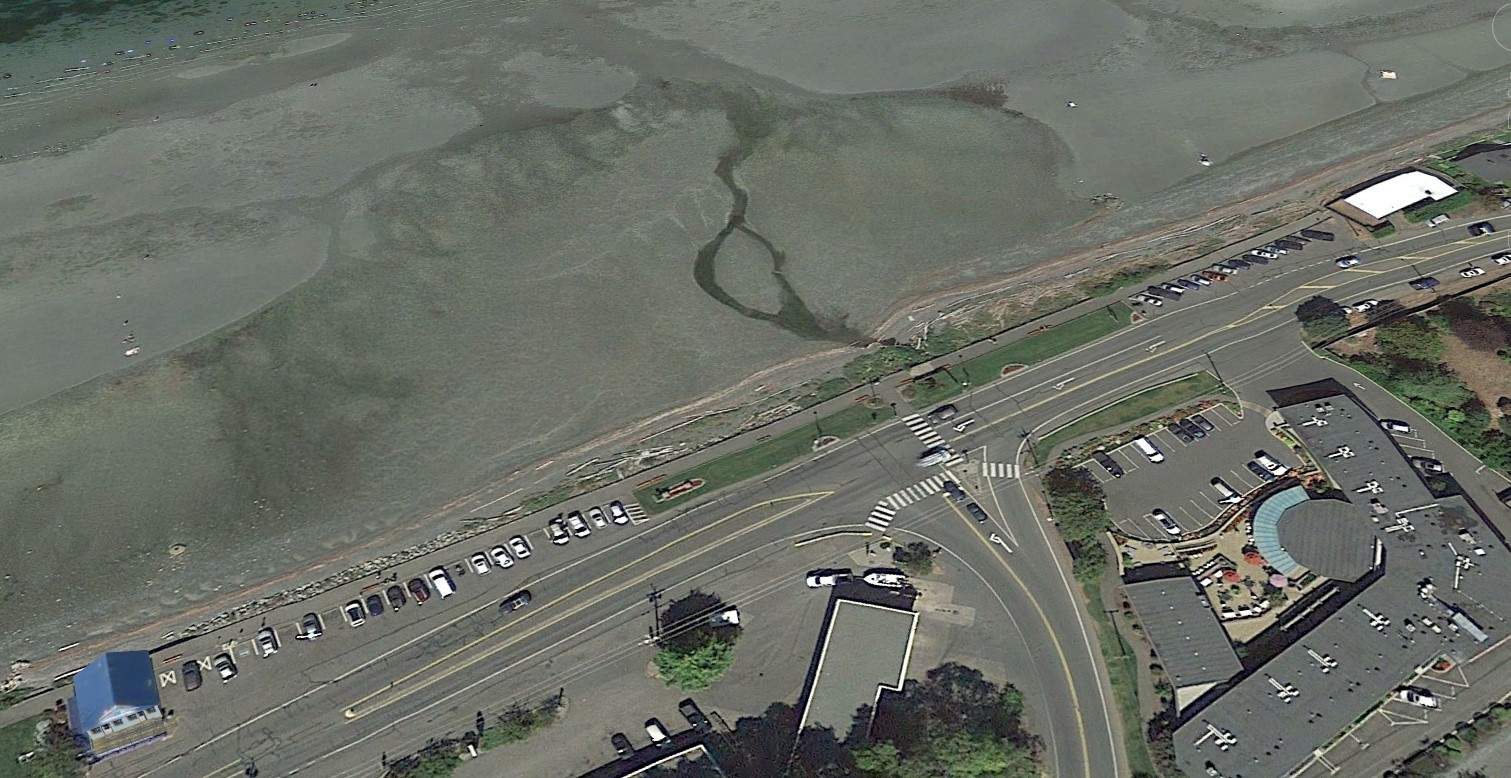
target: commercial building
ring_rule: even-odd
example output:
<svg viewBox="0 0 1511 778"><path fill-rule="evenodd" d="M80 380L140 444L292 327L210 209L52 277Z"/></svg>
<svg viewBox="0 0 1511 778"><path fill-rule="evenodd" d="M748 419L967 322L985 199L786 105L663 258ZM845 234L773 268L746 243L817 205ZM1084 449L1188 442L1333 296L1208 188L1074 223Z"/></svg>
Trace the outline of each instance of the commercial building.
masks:
<svg viewBox="0 0 1511 778"><path fill-rule="evenodd" d="M74 694L67 702L69 724L85 744L92 760L103 759L166 736L166 722L161 708L155 674L148 651L105 653L73 677Z"/></svg>
<svg viewBox="0 0 1511 778"><path fill-rule="evenodd" d="M1459 496L1436 496L1376 418L1338 383L1327 381L1270 392L1283 419L1340 491L1319 499L1297 490L1282 491L1255 510L1254 535L1268 562L1299 574L1310 572L1329 579L1284 613L1275 625L1250 642L1243 672L1182 711L1174 742L1178 761L1186 774L1249 778L1285 776L1299 771L1356 719L1442 656L1465 662L1508 634L1505 624L1511 615L1511 551L1474 505Z"/></svg>
<svg viewBox="0 0 1511 778"><path fill-rule="evenodd" d="M1139 576L1139 580L1125 580L1124 590L1171 681L1178 709L1184 707L1218 684L1238 674L1242 667L1227 635L1214 613L1210 603L1190 574L1172 565L1149 565L1133 569L1129 574Z"/></svg>
<svg viewBox="0 0 1511 778"><path fill-rule="evenodd" d="M1494 183L1511 180L1511 145L1487 143L1471 145L1455 156L1452 161L1485 181Z"/></svg>
<svg viewBox="0 0 1511 778"><path fill-rule="evenodd" d="M1429 172L1414 169L1390 174L1372 180L1345 192L1343 197L1329 204L1330 209L1360 224L1371 227L1381 225L1392 215L1408 207L1424 201L1438 201L1455 194L1459 189L1450 182Z"/></svg>
<svg viewBox="0 0 1511 778"><path fill-rule="evenodd" d="M803 703L799 729L815 726L831 728L841 741L857 725L868 727L882 692L901 690L907 672L919 615L912 610L838 597L832 600L819 646L819 651Z"/></svg>

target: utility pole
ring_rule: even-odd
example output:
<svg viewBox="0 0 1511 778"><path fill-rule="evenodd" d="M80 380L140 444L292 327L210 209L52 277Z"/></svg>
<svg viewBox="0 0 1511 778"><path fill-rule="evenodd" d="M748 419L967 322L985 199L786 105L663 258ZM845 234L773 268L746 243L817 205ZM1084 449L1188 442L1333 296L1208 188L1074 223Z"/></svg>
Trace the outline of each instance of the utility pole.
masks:
<svg viewBox="0 0 1511 778"><path fill-rule="evenodd" d="M660 636L659 611L659 606L663 592L653 586L648 598L653 607L653 623L651 627L651 635L652 640L659 640Z"/></svg>

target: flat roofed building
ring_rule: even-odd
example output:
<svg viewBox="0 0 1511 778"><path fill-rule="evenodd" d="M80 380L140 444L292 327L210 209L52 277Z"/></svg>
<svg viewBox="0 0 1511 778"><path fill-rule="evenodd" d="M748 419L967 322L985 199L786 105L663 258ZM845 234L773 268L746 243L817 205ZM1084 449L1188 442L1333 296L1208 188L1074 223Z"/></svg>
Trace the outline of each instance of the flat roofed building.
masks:
<svg viewBox="0 0 1511 778"><path fill-rule="evenodd" d="M1453 159L1455 163L1487 182L1499 182L1511 180L1511 146L1496 144L1476 144L1467 148Z"/></svg>
<svg viewBox="0 0 1511 778"><path fill-rule="evenodd" d="M86 740L92 760L104 759L167 734L160 703L156 676L148 651L105 653L73 677L74 694L67 702L70 726Z"/></svg>
<svg viewBox="0 0 1511 778"><path fill-rule="evenodd" d="M1176 692L1178 707L1182 707L1216 685L1238 674L1242 667L1227 635L1198 584L1188 573L1172 576L1125 583L1124 589Z"/></svg>
<svg viewBox="0 0 1511 778"><path fill-rule="evenodd" d="M819 647L819 654L800 722L800 728L818 726L831 728L843 740L855 723L858 711L868 707L873 716L879 698L883 690L900 691L906 676L918 618L917 612L846 599L835 599Z"/></svg>
<svg viewBox="0 0 1511 778"><path fill-rule="evenodd" d="M1262 655L1249 652L1245 673L1184 711L1173 739L1178 763L1188 775L1204 775L1209 767L1227 778L1292 776L1305 768L1348 726L1437 657L1449 652L1468 662L1508 635L1498 614L1511 612L1511 551L1474 505L1459 496L1435 498L1390 435L1381 430L1377 418L1333 379L1269 392L1284 421L1343 493L1358 518L1350 517L1349 508L1326 506L1323 514L1299 517L1321 520L1319 530L1342 529L1348 539L1319 541L1315 547L1292 539L1283 519L1279 538L1302 565L1334 566L1347 575L1357 568L1358 558L1341 544L1358 544L1366 527L1373 547L1369 570L1353 584L1329 582L1327 596L1280 614L1277 623L1246 645L1276 647Z"/></svg>
<svg viewBox="0 0 1511 778"><path fill-rule="evenodd" d="M1343 198L1344 202L1377 219L1382 219L1409 206L1425 200L1437 201L1456 194L1457 188L1445 181L1424 171L1412 170L1395 175Z"/></svg>

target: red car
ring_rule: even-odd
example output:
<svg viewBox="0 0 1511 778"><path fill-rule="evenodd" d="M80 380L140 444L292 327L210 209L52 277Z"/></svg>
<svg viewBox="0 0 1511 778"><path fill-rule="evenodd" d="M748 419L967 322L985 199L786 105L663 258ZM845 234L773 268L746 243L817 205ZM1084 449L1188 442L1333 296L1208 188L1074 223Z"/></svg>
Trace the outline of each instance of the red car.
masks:
<svg viewBox="0 0 1511 778"><path fill-rule="evenodd" d="M430 597L430 591L428 586L422 579L417 577L408 582L407 587L414 597L417 605L426 602Z"/></svg>

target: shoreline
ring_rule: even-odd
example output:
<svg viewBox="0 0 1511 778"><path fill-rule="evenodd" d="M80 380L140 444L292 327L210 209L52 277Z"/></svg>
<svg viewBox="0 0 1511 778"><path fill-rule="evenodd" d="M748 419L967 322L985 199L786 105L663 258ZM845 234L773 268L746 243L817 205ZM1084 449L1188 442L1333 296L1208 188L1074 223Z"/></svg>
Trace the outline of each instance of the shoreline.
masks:
<svg viewBox="0 0 1511 778"><path fill-rule="evenodd" d="M277 597L322 582L310 574L342 564L334 575L347 575L347 583L384 572L393 558L427 554L454 544L475 533L453 529L444 530L427 543L360 560L356 557L392 542L394 538L443 519L461 506L526 475L568 458L608 447L677 417L687 417L740 394L755 384L780 374L812 369L814 363L852 358L860 353L849 347L836 347L768 367L698 400L639 419L628 426L517 468L505 477L449 501L413 521L391 527L361 543L315 559L302 568L264 580L166 617L93 641L86 638L67 648L71 656L144 640L154 633L162 634L151 647L187 636L178 633L196 625L183 623L216 611L229 617L214 626L196 630L196 635L255 617L261 613L299 600L270 604ZM1488 129L1501 112L1492 110L1441 129L1419 134L1397 147L1378 150L1293 180L1288 184L1098 248L1071 253L1048 259L1025 277L998 278L913 297L871 332L877 339L900 327L909 312L945 304L962 297L1003 295L1042 278L1058 277L1065 282L1064 269L1098 255L1114 253L1118 258L1096 268L1108 271L1147 260L1140 252L1149 250L1149 239L1194 225L1210 225L1226 217L1264 205L1297 204L1296 192L1358 174L1353 171L1421 155L1422 145L1437 145ZM47 682L60 673L58 668L78 664L59 655L26 660L32 663L22 675L28 683ZM601 486L629 481L639 474L668 466L669 460ZM525 517L517 514L502 522L478 527L477 532L490 531ZM172 625L185 625L178 630L164 633ZM986 300L975 305L991 305L993 300ZM309 597L327 588L307 592ZM285 585L300 580L300 586Z"/></svg>

